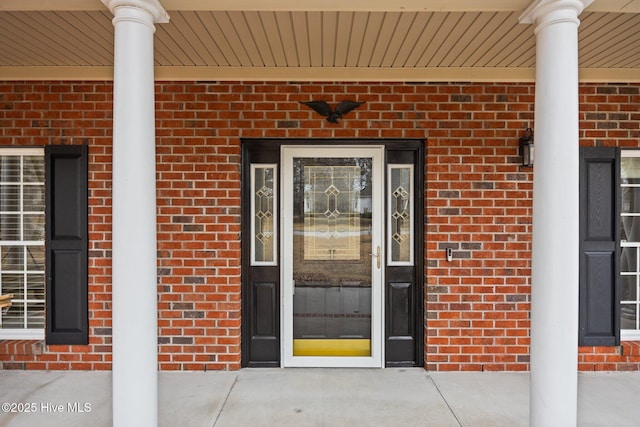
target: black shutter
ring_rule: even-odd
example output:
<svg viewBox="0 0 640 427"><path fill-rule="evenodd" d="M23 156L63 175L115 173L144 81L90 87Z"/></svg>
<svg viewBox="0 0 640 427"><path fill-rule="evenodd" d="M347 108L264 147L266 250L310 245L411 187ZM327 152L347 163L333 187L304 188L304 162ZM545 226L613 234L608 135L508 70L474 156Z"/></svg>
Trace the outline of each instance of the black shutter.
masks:
<svg viewBox="0 0 640 427"><path fill-rule="evenodd" d="M88 146L49 146L45 148L46 188L46 340L46 344L84 345L88 344L88 170Z"/></svg>
<svg viewBox="0 0 640 427"><path fill-rule="evenodd" d="M619 345L620 340L619 327L619 312L618 283L620 254L618 241L619 231L619 172L618 149L607 147L581 147L580 152L580 293L579 344L587 346L610 346Z"/></svg>

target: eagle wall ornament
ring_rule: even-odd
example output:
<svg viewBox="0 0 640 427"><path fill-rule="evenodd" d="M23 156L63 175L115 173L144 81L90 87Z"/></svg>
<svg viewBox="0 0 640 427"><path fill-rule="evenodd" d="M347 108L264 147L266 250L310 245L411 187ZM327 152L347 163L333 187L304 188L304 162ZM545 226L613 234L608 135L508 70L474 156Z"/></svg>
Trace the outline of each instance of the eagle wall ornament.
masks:
<svg viewBox="0 0 640 427"><path fill-rule="evenodd" d="M331 123L338 123L343 115L357 108L365 102L347 101L343 101L339 103L335 109L332 109L326 101L312 101L306 102L300 101L300 103L309 107L321 115L327 117L327 121Z"/></svg>

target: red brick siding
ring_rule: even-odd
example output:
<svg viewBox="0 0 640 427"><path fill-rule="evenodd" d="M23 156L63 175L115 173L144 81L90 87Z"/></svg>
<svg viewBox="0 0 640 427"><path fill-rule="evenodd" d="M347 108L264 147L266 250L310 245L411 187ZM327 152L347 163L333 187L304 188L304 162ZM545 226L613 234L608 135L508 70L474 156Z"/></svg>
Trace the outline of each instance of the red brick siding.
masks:
<svg viewBox="0 0 640 427"><path fill-rule="evenodd" d="M533 121L534 88L532 84L280 83L212 83L170 82L156 84L159 300L159 363L162 370L238 369L240 362L240 138L423 138L427 139L425 252L426 368L434 370L528 370L532 169L519 166L518 138ZM90 344L86 346L49 346L40 354L0 350L0 363L4 369L111 369L111 82L6 82L0 84L0 144L21 146L86 143L90 145ZM639 146L639 85L593 85L581 85L581 136L583 144ZM635 355L620 354L620 348L580 348L580 369L627 369ZM367 101L335 126L297 102L314 99ZM454 248L454 260L449 263L444 257L446 247Z"/></svg>
<svg viewBox="0 0 640 427"><path fill-rule="evenodd" d="M529 331L532 192L532 169L520 166L518 139L527 127L533 127L534 86L524 84L497 85L449 85L438 87L438 93L426 98L431 102L426 117L430 118L427 161L426 313L427 321L425 359L429 370L526 370L529 362ZM453 247L453 262L446 261L445 252L446 247Z"/></svg>

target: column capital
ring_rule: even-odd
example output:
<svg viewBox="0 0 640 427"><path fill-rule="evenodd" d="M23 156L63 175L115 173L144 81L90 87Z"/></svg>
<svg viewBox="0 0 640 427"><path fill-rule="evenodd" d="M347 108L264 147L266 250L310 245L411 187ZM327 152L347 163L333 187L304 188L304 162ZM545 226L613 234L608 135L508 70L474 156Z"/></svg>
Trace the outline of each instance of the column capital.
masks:
<svg viewBox="0 0 640 427"><path fill-rule="evenodd" d="M537 28L541 25L547 25L556 22L572 22L579 23L578 17L583 10L591 4L594 0L534 0L524 11L519 18L519 22L525 24L536 24Z"/></svg>
<svg viewBox="0 0 640 427"><path fill-rule="evenodd" d="M101 0L104 5L116 16L116 9L123 7L127 7L142 10L150 14L153 18L153 24L160 23L169 23L169 16L159 0Z"/></svg>

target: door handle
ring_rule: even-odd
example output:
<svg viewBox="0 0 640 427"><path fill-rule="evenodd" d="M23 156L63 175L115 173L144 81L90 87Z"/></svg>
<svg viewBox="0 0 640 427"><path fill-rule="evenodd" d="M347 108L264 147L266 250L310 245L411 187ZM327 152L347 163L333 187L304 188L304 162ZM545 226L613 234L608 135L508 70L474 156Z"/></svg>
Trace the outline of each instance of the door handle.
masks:
<svg viewBox="0 0 640 427"><path fill-rule="evenodd" d="M381 249L379 245L378 244L376 251L376 253L370 253L369 255L377 258L377 268L380 269L381 267Z"/></svg>

